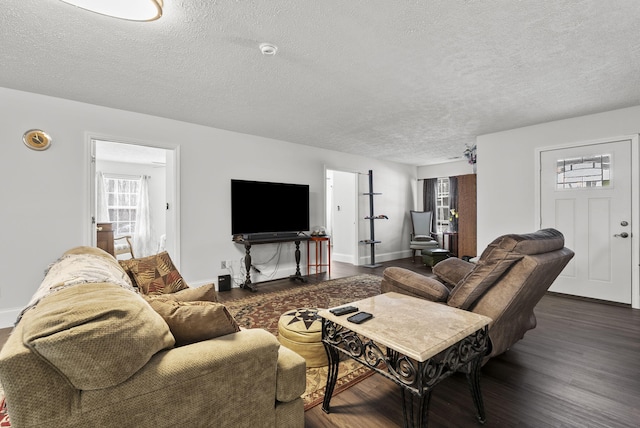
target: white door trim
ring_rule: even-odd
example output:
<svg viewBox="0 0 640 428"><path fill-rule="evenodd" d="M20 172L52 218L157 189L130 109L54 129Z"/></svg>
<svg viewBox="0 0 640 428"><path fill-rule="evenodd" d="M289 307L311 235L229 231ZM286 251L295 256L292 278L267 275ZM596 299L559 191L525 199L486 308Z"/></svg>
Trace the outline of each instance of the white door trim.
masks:
<svg viewBox="0 0 640 428"><path fill-rule="evenodd" d="M84 228L84 239L85 245L96 246L95 224L91 220L96 215L94 202L95 196L95 145L94 140L100 140L151 147L172 151L173 155L167 162L167 170L173 172L167 178L167 187L173 187L171 200L167 201L171 206L172 215L167 217L167 234L171 233L174 237L174 250L167 242L167 249L171 254L172 261L179 270L181 257L180 216L180 145L171 145L120 137L93 132L85 132L86 175L85 180L88 185L85 204L85 214L86 224Z"/></svg>
<svg viewBox="0 0 640 428"><path fill-rule="evenodd" d="M638 134L634 134L594 140L560 144L552 146L539 147L535 149L535 208L535 219L534 230L541 228L541 186L540 182L541 162L541 153L545 151L608 143L614 141L631 140L631 151L632 155L631 164L631 216L632 256L631 288L632 292L631 301L632 308L640 309L640 285L639 281L640 277L640 201L640 160L639 139Z"/></svg>
<svg viewBox="0 0 640 428"><path fill-rule="evenodd" d="M355 191L353 197L355 202L354 232L354 236L352 240L352 247L353 263L356 267L361 264L360 259L359 232L358 224L359 214L359 198L358 172L348 169L329 166L325 164L323 172L324 193L323 204L324 204L323 211L326 225L328 221L327 216L327 208L326 204L327 200L327 194L328 190L326 176L327 178L327 171L329 170L353 174L354 175Z"/></svg>

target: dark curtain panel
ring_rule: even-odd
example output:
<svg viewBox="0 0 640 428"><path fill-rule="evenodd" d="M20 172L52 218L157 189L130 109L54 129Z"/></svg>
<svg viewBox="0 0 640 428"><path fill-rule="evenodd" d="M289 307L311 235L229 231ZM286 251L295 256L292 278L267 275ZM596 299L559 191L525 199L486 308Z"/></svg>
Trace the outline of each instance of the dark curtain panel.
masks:
<svg viewBox="0 0 640 428"><path fill-rule="evenodd" d="M455 209L457 212L458 204L458 181L457 177L449 177L449 201L450 209Z"/></svg>
<svg viewBox="0 0 640 428"><path fill-rule="evenodd" d="M437 229L434 227L437 215L436 210L437 183L437 182L437 178L430 179L423 179L423 211L427 212L428 211L432 211L432 222L430 231L431 230L433 231Z"/></svg>

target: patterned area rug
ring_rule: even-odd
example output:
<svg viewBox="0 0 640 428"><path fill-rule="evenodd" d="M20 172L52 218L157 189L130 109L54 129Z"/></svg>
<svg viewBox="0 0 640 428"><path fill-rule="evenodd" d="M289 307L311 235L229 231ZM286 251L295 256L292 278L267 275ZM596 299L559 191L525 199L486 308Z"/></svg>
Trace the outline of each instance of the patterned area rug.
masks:
<svg viewBox="0 0 640 428"><path fill-rule="evenodd" d="M263 328L277 336L278 332L278 322L280 315L290 310L298 308L330 308L380 294L380 287L381 277L373 275L364 274L350 277L326 281L318 284L304 285L286 290L254 294L244 298L225 302L225 304L240 325L247 328ZM327 367L307 368L307 386L304 397L305 411L321 403L323 399L327 375ZM347 359L340 362L337 381L334 391L334 396L374 373L351 359Z"/></svg>
<svg viewBox="0 0 640 428"><path fill-rule="evenodd" d="M9 427L11 426L8 413L7 413L3 390L1 384L0 386L0 427Z"/></svg>

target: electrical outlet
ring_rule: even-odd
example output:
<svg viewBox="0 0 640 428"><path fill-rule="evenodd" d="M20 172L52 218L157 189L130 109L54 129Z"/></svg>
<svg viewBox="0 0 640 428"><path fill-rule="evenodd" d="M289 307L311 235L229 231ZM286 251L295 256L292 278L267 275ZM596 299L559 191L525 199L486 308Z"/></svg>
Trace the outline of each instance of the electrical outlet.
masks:
<svg viewBox="0 0 640 428"><path fill-rule="evenodd" d="M221 261L221 269L226 269L227 267L227 262L225 261Z"/></svg>

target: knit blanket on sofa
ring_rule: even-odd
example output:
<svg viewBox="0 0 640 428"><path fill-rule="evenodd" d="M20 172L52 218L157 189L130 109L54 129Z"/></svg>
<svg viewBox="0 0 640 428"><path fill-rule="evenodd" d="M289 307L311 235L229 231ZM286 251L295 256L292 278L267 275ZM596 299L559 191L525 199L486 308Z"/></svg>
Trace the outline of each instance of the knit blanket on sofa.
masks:
<svg viewBox="0 0 640 428"><path fill-rule="evenodd" d="M57 291L76 285L96 283L112 283L120 286L137 294L127 274L116 264L103 256L90 254L70 254L63 256L51 265L45 275L44 279L26 307L20 313L17 319L16 324L20 321L25 312L34 307L45 297Z"/></svg>

